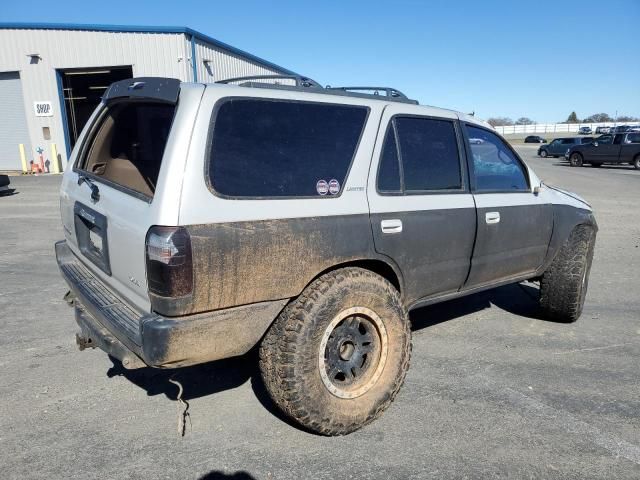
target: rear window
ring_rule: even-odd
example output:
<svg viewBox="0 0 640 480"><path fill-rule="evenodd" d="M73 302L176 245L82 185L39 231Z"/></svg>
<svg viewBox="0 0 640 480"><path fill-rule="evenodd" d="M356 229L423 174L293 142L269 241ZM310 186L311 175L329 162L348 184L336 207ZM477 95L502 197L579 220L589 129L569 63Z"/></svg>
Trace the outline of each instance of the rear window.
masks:
<svg viewBox="0 0 640 480"><path fill-rule="evenodd" d="M221 104L214 119L209 156L209 181L216 193L232 197L313 197L338 195L341 191L357 147L368 113L367 107L337 105L318 103L255 99L230 99Z"/></svg>
<svg viewBox="0 0 640 480"><path fill-rule="evenodd" d="M175 110L175 105L142 103L129 103L110 106L90 141L88 151L79 168L98 178L144 195L150 197L154 194L162 159L170 130Z"/></svg>

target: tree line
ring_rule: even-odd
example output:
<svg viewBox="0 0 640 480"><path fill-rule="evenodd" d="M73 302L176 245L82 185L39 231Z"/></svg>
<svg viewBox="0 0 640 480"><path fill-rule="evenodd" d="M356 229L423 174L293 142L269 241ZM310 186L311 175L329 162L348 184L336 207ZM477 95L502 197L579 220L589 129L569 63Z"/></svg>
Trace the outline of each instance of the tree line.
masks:
<svg viewBox="0 0 640 480"><path fill-rule="evenodd" d="M579 119L575 111L573 111L566 120L559 123L593 123L616 122L629 122L640 121L640 118L636 117L623 115L616 118L612 117L606 113L597 113L582 119ZM495 127L496 126L530 125L536 123L535 121L527 117L521 117L516 120L515 121L508 117L493 117L486 121L491 125Z"/></svg>

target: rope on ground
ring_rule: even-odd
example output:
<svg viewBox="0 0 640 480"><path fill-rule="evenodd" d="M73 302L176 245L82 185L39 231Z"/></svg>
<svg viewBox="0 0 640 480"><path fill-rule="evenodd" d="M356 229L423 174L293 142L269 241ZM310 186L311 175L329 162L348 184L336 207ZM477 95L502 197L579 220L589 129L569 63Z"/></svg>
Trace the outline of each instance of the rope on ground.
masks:
<svg viewBox="0 0 640 480"><path fill-rule="evenodd" d="M168 381L178 387L177 402L177 413L178 423L177 428L179 436L184 437L186 433L186 420L188 419L191 430L192 428L191 419L188 411L189 409L189 403L182 399L183 391L183 387L178 381L171 377Z"/></svg>

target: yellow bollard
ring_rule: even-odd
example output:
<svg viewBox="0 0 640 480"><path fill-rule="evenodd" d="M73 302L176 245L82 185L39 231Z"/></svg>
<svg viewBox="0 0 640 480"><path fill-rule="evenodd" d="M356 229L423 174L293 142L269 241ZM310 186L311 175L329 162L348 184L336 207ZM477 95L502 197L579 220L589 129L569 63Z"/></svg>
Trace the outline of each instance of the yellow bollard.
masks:
<svg viewBox="0 0 640 480"><path fill-rule="evenodd" d="M23 173L28 173L28 169L25 151L24 144L19 144L19 149L20 157L22 165L22 169Z"/></svg>
<svg viewBox="0 0 640 480"><path fill-rule="evenodd" d="M51 155L52 157L51 162L53 165L53 173L57 174L60 173L60 166L58 158L56 143L52 143L51 146Z"/></svg>

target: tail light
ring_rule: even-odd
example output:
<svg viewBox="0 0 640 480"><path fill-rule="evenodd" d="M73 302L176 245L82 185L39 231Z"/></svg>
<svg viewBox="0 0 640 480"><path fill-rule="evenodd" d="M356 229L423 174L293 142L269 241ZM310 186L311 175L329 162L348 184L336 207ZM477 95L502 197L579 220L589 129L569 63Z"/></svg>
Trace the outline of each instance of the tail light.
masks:
<svg viewBox="0 0 640 480"><path fill-rule="evenodd" d="M151 293L165 297L180 297L191 294L193 287L193 276L191 242L190 237L186 229L182 227L170 227L154 226L148 231L146 239L146 264L148 288Z"/></svg>

